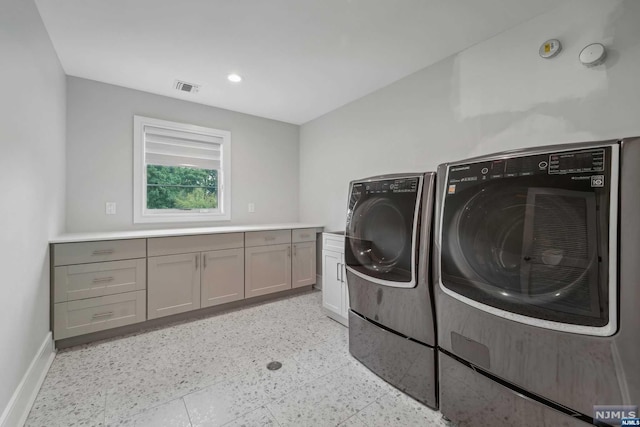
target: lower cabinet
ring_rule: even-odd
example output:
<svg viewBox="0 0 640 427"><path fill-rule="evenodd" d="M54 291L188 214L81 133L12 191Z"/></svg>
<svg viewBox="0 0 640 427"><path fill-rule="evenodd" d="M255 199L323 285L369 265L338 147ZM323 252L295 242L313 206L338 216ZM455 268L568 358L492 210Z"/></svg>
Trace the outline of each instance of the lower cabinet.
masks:
<svg viewBox="0 0 640 427"><path fill-rule="evenodd" d="M322 277L323 281L322 292L323 307L327 315L333 319L345 325L348 325L348 311L349 307L348 290L345 278L346 277L343 247L344 237L327 233L323 233L322 272ZM330 247L332 250L325 249Z"/></svg>
<svg viewBox="0 0 640 427"><path fill-rule="evenodd" d="M188 311L200 308L200 253L185 254L162 256L148 258L148 319L152 319Z"/></svg>
<svg viewBox="0 0 640 427"><path fill-rule="evenodd" d="M145 321L146 296L144 290L139 291L130 292L58 303L54 305L54 336L57 340L131 324Z"/></svg>
<svg viewBox="0 0 640 427"><path fill-rule="evenodd" d="M214 251L202 253L201 292L201 307L207 307L239 300L244 299L245 295L244 276L244 248Z"/></svg>
<svg viewBox="0 0 640 427"><path fill-rule="evenodd" d="M291 288L292 265L291 260L291 244L281 244L279 245L273 245L250 247L245 249L245 297L248 298L285 290Z"/></svg>
<svg viewBox="0 0 640 427"><path fill-rule="evenodd" d="M148 318L151 319L244 299L244 249L219 250L199 253L184 254L153 257L148 257Z"/></svg>
<svg viewBox="0 0 640 427"><path fill-rule="evenodd" d="M126 240L51 244L53 325L54 339L58 340L235 301L285 290L313 285L316 280L316 228L300 228L245 232L185 235Z"/></svg>
<svg viewBox="0 0 640 427"><path fill-rule="evenodd" d="M293 243L292 272L292 288L295 288L312 285L316 283L316 243L315 240L306 242Z"/></svg>
<svg viewBox="0 0 640 427"><path fill-rule="evenodd" d="M263 231L245 233L245 297L248 298L300 287L310 286L316 283L316 231L314 227L304 229Z"/></svg>

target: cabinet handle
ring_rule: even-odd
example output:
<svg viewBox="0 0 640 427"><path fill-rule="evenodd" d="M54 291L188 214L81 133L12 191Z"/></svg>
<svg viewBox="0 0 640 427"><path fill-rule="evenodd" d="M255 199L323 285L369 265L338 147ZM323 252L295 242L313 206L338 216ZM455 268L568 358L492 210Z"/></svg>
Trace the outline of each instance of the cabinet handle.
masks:
<svg viewBox="0 0 640 427"><path fill-rule="evenodd" d="M112 254L114 251L114 249L106 249L102 250L95 250L91 253L95 256L100 255L105 255Z"/></svg>
<svg viewBox="0 0 640 427"><path fill-rule="evenodd" d="M205 254L203 257L203 270L207 268L207 257Z"/></svg>
<svg viewBox="0 0 640 427"><path fill-rule="evenodd" d="M110 282L114 280L114 277L106 277L102 278L97 278L93 279L93 283L95 283Z"/></svg>
<svg viewBox="0 0 640 427"><path fill-rule="evenodd" d="M275 236L267 236L263 239L266 241L271 241L275 240Z"/></svg>
<svg viewBox="0 0 640 427"><path fill-rule="evenodd" d="M95 314L91 317L95 319L98 318L109 317L113 315L115 313L112 311L108 311L110 312L98 313Z"/></svg>
<svg viewBox="0 0 640 427"><path fill-rule="evenodd" d="M340 276L340 265L342 264L338 263L336 265L336 280L341 281Z"/></svg>
<svg viewBox="0 0 640 427"><path fill-rule="evenodd" d="M290 257L291 257L291 246L288 246L287 249L287 256Z"/></svg>
<svg viewBox="0 0 640 427"><path fill-rule="evenodd" d="M308 234L301 234L300 237L303 238L307 238L311 236Z"/></svg>
<svg viewBox="0 0 640 427"><path fill-rule="evenodd" d="M293 245L293 247L294 253L293 251L294 257L297 256L297 246L295 245Z"/></svg>
<svg viewBox="0 0 640 427"><path fill-rule="evenodd" d="M196 255L195 260L195 269L198 270L199 264L199 260L198 262L199 257L200 256Z"/></svg>
<svg viewBox="0 0 640 427"><path fill-rule="evenodd" d="M340 280L343 284L344 282L344 278L345 264L339 264L341 265L340 272Z"/></svg>

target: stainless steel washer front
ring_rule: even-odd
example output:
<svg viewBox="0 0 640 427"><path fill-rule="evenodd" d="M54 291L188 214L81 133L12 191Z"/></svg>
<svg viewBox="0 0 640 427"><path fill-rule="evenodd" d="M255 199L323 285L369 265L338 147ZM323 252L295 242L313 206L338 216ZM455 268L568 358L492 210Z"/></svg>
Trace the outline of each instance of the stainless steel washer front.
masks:
<svg viewBox="0 0 640 427"><path fill-rule="evenodd" d="M345 256L350 305L350 352L362 363L389 383L431 407L437 408L434 348L436 344L431 284L429 273L432 210L435 173L380 176L352 182L345 239Z"/></svg>

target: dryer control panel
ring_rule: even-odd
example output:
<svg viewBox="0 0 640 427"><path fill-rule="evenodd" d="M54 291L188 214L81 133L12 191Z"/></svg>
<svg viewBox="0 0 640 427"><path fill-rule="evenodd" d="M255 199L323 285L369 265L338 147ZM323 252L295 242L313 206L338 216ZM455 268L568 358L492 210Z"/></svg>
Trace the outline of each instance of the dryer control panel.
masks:
<svg viewBox="0 0 640 427"><path fill-rule="evenodd" d="M608 148L595 148L593 149L538 154L527 156L504 158L460 165L454 165L449 168L448 175L448 189L447 194L454 194L465 188L484 182L513 178L551 176L564 176L572 180L585 180L593 187L604 187L605 173L607 168L606 155Z"/></svg>

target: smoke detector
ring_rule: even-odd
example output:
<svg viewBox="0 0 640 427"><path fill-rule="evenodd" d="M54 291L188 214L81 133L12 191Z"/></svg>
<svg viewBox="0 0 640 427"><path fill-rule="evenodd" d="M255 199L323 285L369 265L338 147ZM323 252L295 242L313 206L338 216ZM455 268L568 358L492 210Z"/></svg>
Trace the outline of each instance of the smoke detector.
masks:
<svg viewBox="0 0 640 427"><path fill-rule="evenodd" d="M180 91L191 93L196 93L200 90L200 85L189 83L183 81L175 80L174 84L174 88Z"/></svg>
<svg viewBox="0 0 640 427"><path fill-rule="evenodd" d="M587 67L591 68L601 64L605 62L606 56L606 50L605 46L599 43L594 43L587 46L580 52L579 57L580 62Z"/></svg>

